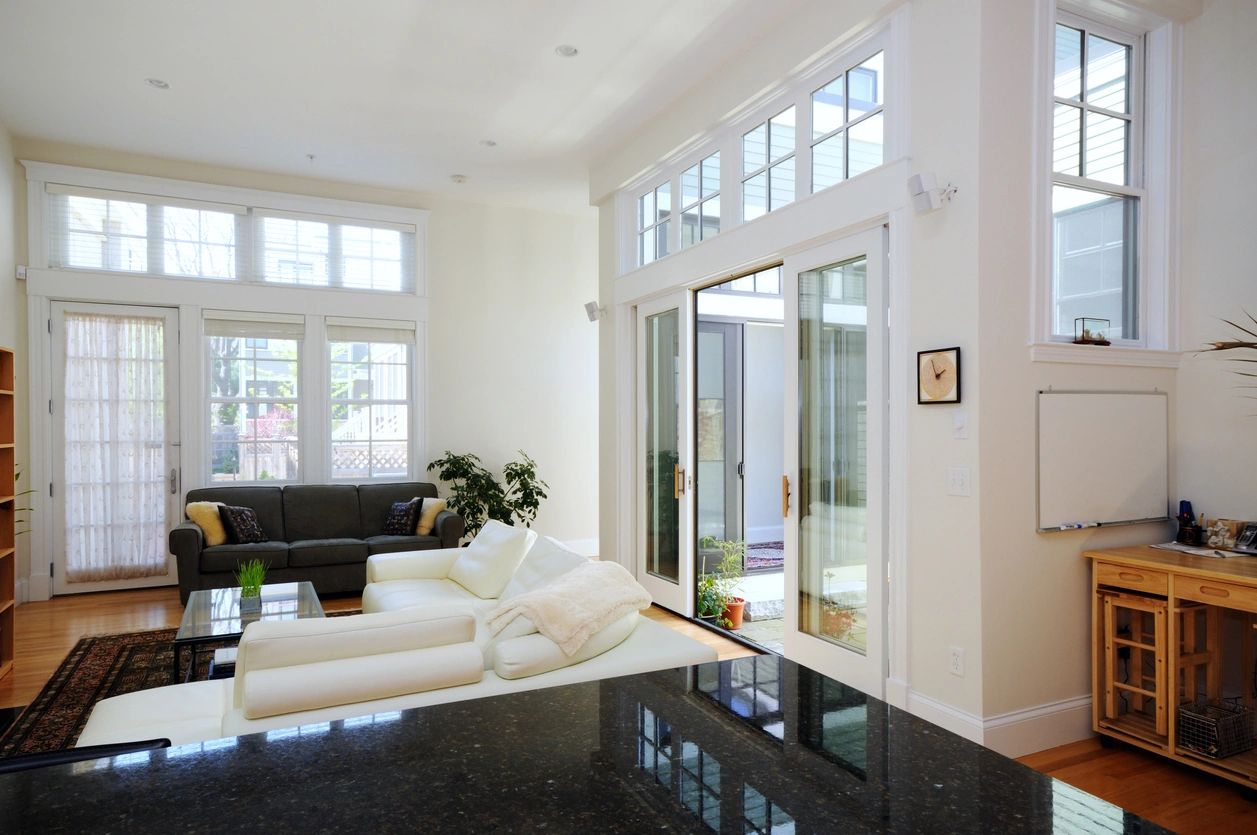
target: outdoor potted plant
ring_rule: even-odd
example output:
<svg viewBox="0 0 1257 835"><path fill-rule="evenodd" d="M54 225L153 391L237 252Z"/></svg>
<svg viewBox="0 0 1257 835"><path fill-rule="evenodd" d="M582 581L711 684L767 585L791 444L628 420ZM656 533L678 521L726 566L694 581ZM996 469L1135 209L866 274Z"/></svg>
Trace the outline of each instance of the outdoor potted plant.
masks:
<svg viewBox="0 0 1257 835"><path fill-rule="evenodd" d="M736 630L742 627L746 600L735 595L738 583L742 576L745 551L745 543L741 541L710 540L708 544L720 550L721 559L712 571L704 571L698 581L698 614L700 619L709 620L726 629Z"/></svg>
<svg viewBox="0 0 1257 835"><path fill-rule="evenodd" d="M265 580L267 564L258 558L239 564L236 578L240 587L240 613L256 613L261 611L261 590Z"/></svg>

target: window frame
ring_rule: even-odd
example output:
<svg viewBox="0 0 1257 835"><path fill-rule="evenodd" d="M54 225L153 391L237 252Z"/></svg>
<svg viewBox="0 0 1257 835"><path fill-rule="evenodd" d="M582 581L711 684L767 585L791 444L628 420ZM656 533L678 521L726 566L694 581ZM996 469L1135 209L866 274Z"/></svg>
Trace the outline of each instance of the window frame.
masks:
<svg viewBox="0 0 1257 835"><path fill-rule="evenodd" d="M800 129L800 109L797 102L791 101L783 104L778 111L765 119L754 123L741 133L738 175L740 183L740 216L743 223L751 222L793 204L799 199L800 137L804 132ZM773 121L793 110L794 118L794 140L790 151L776 158L772 157L773 137ZM773 189L773 170L787 163L793 162L791 199L779 206L774 206L772 197ZM764 176L764 211L754 218L747 219L746 186L748 182L760 176ZM748 172L746 168L746 137L764 127L764 164ZM810 134L810 111L807 117Z"/></svg>
<svg viewBox="0 0 1257 835"><path fill-rule="evenodd" d="M716 148L692 164L681 169L677 176L676 196L679 243L677 251L687 249L715 237L724 231L725 218L727 211L722 199L724 178L724 160L721 148ZM704 220L708 217L702 209L712 200L720 201L720 214L714 216L718 223L715 231L709 237L705 232ZM705 171L709 162L714 158L719 158L717 165L717 185L714 192L704 193ZM683 179L690 171L697 169L697 190L695 199L686 205L685 201ZM695 210L698 223L697 227L698 235L691 243L685 244L684 223L686 213Z"/></svg>
<svg viewBox="0 0 1257 835"><path fill-rule="evenodd" d="M327 478L328 483L386 483L390 481L407 480L413 477L417 466L415 429L416 413L419 408L419 398L416 391L419 350L416 336L408 343L384 339L378 341L355 339L351 340L333 339L325 334L323 339L326 361L322 371L326 387L325 398L325 424L323 428L326 432ZM336 442L333 436L333 408L340 403L371 407L378 405L398 405L407 407L406 436L403 440L407 451L407 473L403 476L336 476L334 459ZM331 345L335 342L350 344L404 344L406 351L406 362L407 400L403 401L372 398L361 400L340 400L332 398L332 368L339 362L332 359ZM372 436L368 440L368 470L371 470L370 453L375 441ZM376 364L368 358L368 372ZM361 326L365 330L371 327L370 322Z"/></svg>
<svg viewBox="0 0 1257 835"><path fill-rule="evenodd" d="M808 94L808 134L807 138L809 159L808 193L813 194L835 187L865 172L850 174L851 152L851 128L879 116L883 117L882 145L883 155L882 165L886 164L886 113L887 102L885 77L887 64L886 48L880 45L868 53L867 57L844 69L837 75L820 84ZM880 53L883 57L883 77L880 81L881 89L880 104L851 119L850 112L851 90L850 80L851 75ZM843 121L834 129L818 137L814 136L814 98L816 94L839 78L843 79ZM842 145L843 150L842 175L835 183L817 188L815 170L815 150L817 146L832 139L839 134L843 134Z"/></svg>
<svg viewBox="0 0 1257 835"><path fill-rule="evenodd" d="M663 180L645 191L639 190L634 202L635 207L637 252L636 257L638 266L644 266L666 257L680 248L673 246L674 225L668 225L665 238L668 251L661 254L659 250L659 227L669 223L674 219L675 212L673 208L677 194L675 186L675 176ZM660 189L668 189L669 199L668 215L661 218L658 206ZM652 221L646 225L643 201L648 195L651 200L651 210ZM645 257L645 246L648 235L653 254L649 261Z"/></svg>
<svg viewBox="0 0 1257 835"><path fill-rule="evenodd" d="M276 286L389 296L426 296L427 224L429 211L407 207L367 203L84 168L59 164L20 160L27 171L28 262L29 269L72 275L109 276L134 276L220 284ZM328 284L291 284L265 280L258 259L258 216L280 214L345 225L401 229L414 235L403 235L403 262L410 256L413 288L396 291L343 285L340 272L330 273ZM148 204L148 270L140 271L53 266L50 262L55 235L52 186L70 191L114 191L114 199L130 199ZM153 238L161 233L161 212L153 210L164 205L238 211L235 242L237 274L232 278L193 276L162 272L163 240Z"/></svg>
<svg viewBox="0 0 1257 835"><path fill-rule="evenodd" d="M1030 352L1032 361L1159 367L1178 367L1177 328L1171 309L1177 282L1178 251L1178 181L1177 158L1180 106L1177 78L1182 39L1182 26L1152 13L1132 10L1120 20L1108 17L1102 5L1094 0L1036 0L1038 25L1033 148L1035 194L1032 214ZM1136 246L1138 339L1113 339L1113 345L1102 352L1071 344L1073 336L1054 335L1055 298L1053 189L1055 184L1138 199ZM1131 185L1121 185L1055 172L1054 154L1055 66L1056 26L1058 22L1131 47L1136 40L1141 48L1131 52Z"/></svg>

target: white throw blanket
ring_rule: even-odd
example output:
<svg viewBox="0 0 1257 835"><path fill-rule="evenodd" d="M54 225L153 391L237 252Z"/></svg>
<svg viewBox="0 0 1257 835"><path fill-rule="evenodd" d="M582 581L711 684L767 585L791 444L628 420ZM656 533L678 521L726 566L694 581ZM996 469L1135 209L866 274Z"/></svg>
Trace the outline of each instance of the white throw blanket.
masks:
<svg viewBox="0 0 1257 835"><path fill-rule="evenodd" d="M568 657L579 651L589 638L610 624L630 613L648 607L651 603L650 595L625 568L617 563L608 561L589 561L560 576L544 587L519 594L501 602L486 618L486 624L491 634L496 635L517 617L528 617L540 633L558 645Z"/></svg>

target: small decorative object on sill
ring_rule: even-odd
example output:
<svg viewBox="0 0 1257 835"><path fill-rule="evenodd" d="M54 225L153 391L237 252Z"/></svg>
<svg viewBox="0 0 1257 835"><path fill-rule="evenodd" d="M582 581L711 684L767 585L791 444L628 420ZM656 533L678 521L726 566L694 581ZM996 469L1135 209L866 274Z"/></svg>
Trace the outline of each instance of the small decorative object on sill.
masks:
<svg viewBox="0 0 1257 835"><path fill-rule="evenodd" d="M267 564L258 559L254 559L249 561L239 564L236 578L240 586L240 610L242 614L251 613L257 613L261 611L261 590L264 583Z"/></svg>
<svg viewBox="0 0 1257 835"><path fill-rule="evenodd" d="M1111 322L1105 319L1081 317L1075 319L1075 333L1074 344L1100 345L1107 346L1112 344L1107 336Z"/></svg>

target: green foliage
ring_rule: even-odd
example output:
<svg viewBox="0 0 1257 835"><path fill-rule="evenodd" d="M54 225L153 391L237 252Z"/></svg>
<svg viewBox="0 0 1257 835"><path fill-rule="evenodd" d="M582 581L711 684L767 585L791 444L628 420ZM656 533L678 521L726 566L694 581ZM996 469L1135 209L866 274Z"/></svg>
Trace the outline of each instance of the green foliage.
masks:
<svg viewBox="0 0 1257 835"><path fill-rule="evenodd" d="M430 472L436 471L439 478L451 487L447 505L464 519L467 536L472 538L490 518L512 525L517 521L528 527L535 520L541 501L547 498L549 485L537 477L537 463L520 449L522 460L506 464L503 469L504 485L484 466L478 456L471 454L457 455L447 450L443 456L431 462L426 469Z"/></svg>
<svg viewBox="0 0 1257 835"><path fill-rule="evenodd" d="M708 571L705 563L698 582L698 613L700 617L715 617L720 626L728 628L733 624L722 616L727 604L734 599L737 584L742 577L745 558L745 541L717 540L709 536L699 541L702 548L719 548L721 559L712 570Z"/></svg>
<svg viewBox="0 0 1257 835"><path fill-rule="evenodd" d="M258 558L239 564L236 579L240 586L242 597L260 597L261 588L265 581L265 576L268 565Z"/></svg>

